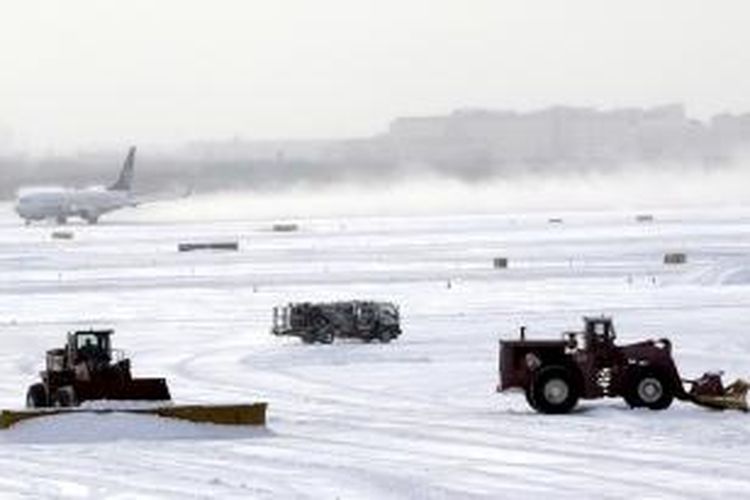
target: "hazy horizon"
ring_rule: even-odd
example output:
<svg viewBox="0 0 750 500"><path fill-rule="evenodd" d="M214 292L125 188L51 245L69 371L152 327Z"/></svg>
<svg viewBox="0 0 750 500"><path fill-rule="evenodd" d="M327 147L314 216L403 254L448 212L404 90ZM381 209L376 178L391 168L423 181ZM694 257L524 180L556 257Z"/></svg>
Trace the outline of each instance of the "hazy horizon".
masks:
<svg viewBox="0 0 750 500"><path fill-rule="evenodd" d="M66 154L83 149L115 149L131 143L167 148L194 140L361 137L382 131L395 116L444 114L462 106L535 110L559 103L600 108L643 107L683 101L690 115L702 119L717 113L750 111L750 60L747 3L736 1L601 2L596 0L507 2L480 0L457 2L342 0L260 2L227 0L208 2L77 0L61 3L45 0L33 0L8 4L0 21L0 62L4 75L0 85L0 149L46 154Z"/></svg>
<svg viewBox="0 0 750 500"><path fill-rule="evenodd" d="M373 183L359 178L340 179L334 182L321 182L309 179L282 185L259 185L237 184L236 188L198 189L189 196L177 191L142 198L146 203L141 206L111 214L107 219L138 223L166 221L199 222L234 220L302 219L335 217L544 213L557 217L569 212L601 211L627 213L630 218L641 211L702 210L750 207L750 192L746 187L750 181L750 172L745 161L734 165L711 170L672 165L654 169L644 165L630 165L627 169L605 172L555 172L488 178L481 182L471 182L432 171L422 171ZM10 207L9 199L0 199L0 203Z"/></svg>

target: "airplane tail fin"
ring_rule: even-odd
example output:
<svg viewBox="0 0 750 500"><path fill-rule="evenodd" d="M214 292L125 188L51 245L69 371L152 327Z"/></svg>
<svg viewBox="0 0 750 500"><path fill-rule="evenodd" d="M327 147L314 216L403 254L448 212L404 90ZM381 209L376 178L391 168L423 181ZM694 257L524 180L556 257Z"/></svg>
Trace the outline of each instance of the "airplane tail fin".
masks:
<svg viewBox="0 0 750 500"><path fill-rule="evenodd" d="M117 180L115 183L108 187L109 190L116 191L130 191L132 184L134 173L134 163L136 150L136 146L131 146L129 150L121 171Z"/></svg>

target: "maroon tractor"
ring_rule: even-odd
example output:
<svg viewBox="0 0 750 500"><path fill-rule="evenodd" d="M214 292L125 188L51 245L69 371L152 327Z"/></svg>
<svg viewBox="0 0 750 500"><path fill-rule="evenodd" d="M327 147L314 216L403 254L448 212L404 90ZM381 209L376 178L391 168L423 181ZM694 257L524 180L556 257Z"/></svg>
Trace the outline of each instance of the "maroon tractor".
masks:
<svg viewBox="0 0 750 500"><path fill-rule="evenodd" d="M520 339L500 341L500 384L497 390L522 389L530 406L539 412L553 414L570 412L580 399L594 399L606 397L622 397L629 406L661 410L668 408L675 397L713 408L729 408L746 409L745 395L748 389L742 380L724 389L719 375L707 374L697 380L682 381L672 357L671 343L668 339L650 340L624 345L617 345L614 325L609 317L585 317L582 332L565 332L560 340L526 340L525 327L521 328ZM682 382L688 382L692 387L687 392Z"/></svg>
<svg viewBox="0 0 750 500"><path fill-rule="evenodd" d="M66 347L47 351L46 360L46 369L40 373L42 381L29 387L27 394L27 407L32 408L77 406L82 402L90 400L137 400L160 401L170 400L170 394L166 382L163 378L132 378L129 359L124 358L111 348L110 340L113 330L90 330L69 333Z"/></svg>

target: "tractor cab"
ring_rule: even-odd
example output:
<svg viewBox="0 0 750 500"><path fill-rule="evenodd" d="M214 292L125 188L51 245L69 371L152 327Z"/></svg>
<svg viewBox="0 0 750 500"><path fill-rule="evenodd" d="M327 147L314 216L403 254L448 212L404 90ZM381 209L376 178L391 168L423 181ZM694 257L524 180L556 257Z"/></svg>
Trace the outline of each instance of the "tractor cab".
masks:
<svg viewBox="0 0 750 500"><path fill-rule="evenodd" d="M612 319L608 317L584 317L584 335L587 347L590 349L598 347L613 347L616 336Z"/></svg>
<svg viewBox="0 0 750 500"><path fill-rule="evenodd" d="M608 317L583 317L584 327L582 331L565 332L563 336L566 341L566 353L571 354L595 350L599 351L613 347L616 336L612 319Z"/></svg>
<svg viewBox="0 0 750 500"><path fill-rule="evenodd" d="M583 318L584 323L582 331L564 332L562 340L525 340L525 327L521 328L521 340L500 340L500 383L497 390L523 389L529 406L542 413L567 413L575 407L579 398L592 399L607 397L621 397L630 408L644 407L654 410L663 410L670 406L674 398L691 401L703 406L720 409L731 408L748 411L747 395L750 390L750 383L741 379L726 387L722 386L721 375L709 372L697 380L682 380L672 357L671 343L667 338L645 340L621 345L615 345L616 336L612 319L604 316ZM684 383L691 384L687 392Z"/></svg>
<svg viewBox="0 0 750 500"><path fill-rule="evenodd" d="M68 334L68 349L71 361L74 364L85 362L92 362L98 364L109 364L112 359L112 353L110 337L114 333L113 330L89 330L87 331L79 331Z"/></svg>

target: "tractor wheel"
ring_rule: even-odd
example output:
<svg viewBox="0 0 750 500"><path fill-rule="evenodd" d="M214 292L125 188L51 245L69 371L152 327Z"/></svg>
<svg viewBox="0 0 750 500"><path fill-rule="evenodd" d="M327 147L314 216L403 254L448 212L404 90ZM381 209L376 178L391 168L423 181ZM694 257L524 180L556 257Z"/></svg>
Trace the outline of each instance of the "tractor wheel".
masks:
<svg viewBox="0 0 750 500"><path fill-rule="evenodd" d="M624 396L626 403L633 408L640 407L646 407L653 410L662 410L668 408L671 404L674 398L673 390L668 378L658 370L647 368L639 368L630 375L627 387Z"/></svg>
<svg viewBox="0 0 750 500"><path fill-rule="evenodd" d="M382 343L388 343L394 338L393 334L389 328L384 328L386 329L381 330L379 334L379 338Z"/></svg>
<svg viewBox="0 0 750 500"><path fill-rule="evenodd" d="M333 341L332 336L332 332L328 331L330 329L330 325L328 319L321 314L319 314L313 318L312 322L313 331L310 336L313 338L313 342L330 343ZM327 341L329 336L331 336L331 340Z"/></svg>
<svg viewBox="0 0 750 500"><path fill-rule="evenodd" d="M56 394L56 398L57 406L62 407L71 407L76 405L76 401L75 392L72 387L68 386L69 387L63 387L57 390Z"/></svg>
<svg viewBox="0 0 750 500"><path fill-rule="evenodd" d="M27 394L26 400L26 404L27 408L43 408L49 406L49 403L46 388L43 383L36 383L29 387Z"/></svg>
<svg viewBox="0 0 750 500"><path fill-rule="evenodd" d="M526 399L538 412L549 414L560 414L570 412L578 402L579 396L579 390L571 370L563 366L554 365L542 368L536 372L531 385L531 397Z"/></svg>
<svg viewBox="0 0 750 500"><path fill-rule="evenodd" d="M533 391L531 387L531 385L524 390L525 397L528 404L531 408L539 412L539 408L537 406L536 402L534 400Z"/></svg>
<svg viewBox="0 0 750 500"><path fill-rule="evenodd" d="M318 335L317 339L320 343L325 344L329 344L333 343L335 336L333 332L329 330L323 332Z"/></svg>

